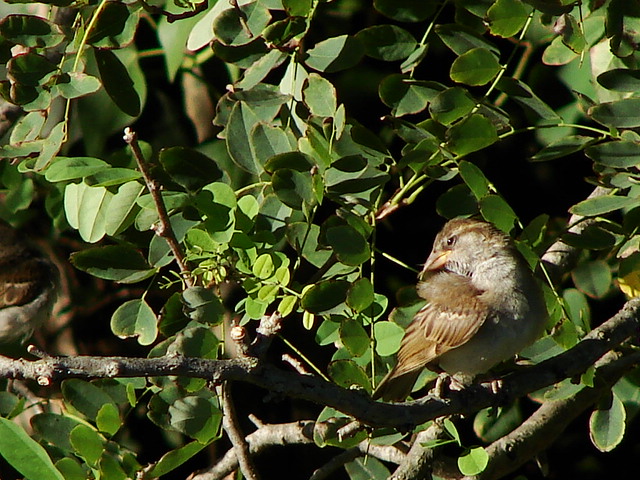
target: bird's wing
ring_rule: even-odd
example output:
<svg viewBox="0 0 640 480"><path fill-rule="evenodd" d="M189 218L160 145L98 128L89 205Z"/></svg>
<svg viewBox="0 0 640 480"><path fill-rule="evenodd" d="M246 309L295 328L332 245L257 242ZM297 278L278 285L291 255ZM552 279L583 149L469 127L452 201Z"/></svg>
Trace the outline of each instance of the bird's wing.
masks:
<svg viewBox="0 0 640 480"><path fill-rule="evenodd" d="M488 316L488 310L478 297L467 296L464 300L460 297L455 305L442 305L430 303L421 309L407 329L398 354L398 361L395 371L396 375L401 375L410 371L423 368L444 353L466 343L475 335Z"/></svg>
<svg viewBox="0 0 640 480"><path fill-rule="evenodd" d="M23 305L30 302L36 297L47 274L45 265L37 259L29 259L21 261L18 265L8 265L7 262L0 262L0 308Z"/></svg>
<svg viewBox="0 0 640 480"><path fill-rule="evenodd" d="M443 274L430 280L429 303L418 312L411 323L407 328L398 353L397 364L381 382L373 397L396 400L408 395L420 371L444 353L464 344L474 336L491 313L489 308L482 298L482 291L474 287L468 278L450 274Z"/></svg>

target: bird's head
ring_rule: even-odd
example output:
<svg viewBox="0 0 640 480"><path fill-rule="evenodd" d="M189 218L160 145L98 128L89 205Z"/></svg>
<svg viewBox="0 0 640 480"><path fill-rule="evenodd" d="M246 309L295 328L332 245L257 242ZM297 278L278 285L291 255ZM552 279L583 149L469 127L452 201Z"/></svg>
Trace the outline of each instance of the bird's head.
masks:
<svg viewBox="0 0 640 480"><path fill-rule="evenodd" d="M437 272L445 271L464 276L472 276L486 263L505 255L512 255L513 249L511 239L491 224L483 221L472 219L458 218L450 221L446 224L436 237L432 250L419 276L420 280L424 281Z"/></svg>

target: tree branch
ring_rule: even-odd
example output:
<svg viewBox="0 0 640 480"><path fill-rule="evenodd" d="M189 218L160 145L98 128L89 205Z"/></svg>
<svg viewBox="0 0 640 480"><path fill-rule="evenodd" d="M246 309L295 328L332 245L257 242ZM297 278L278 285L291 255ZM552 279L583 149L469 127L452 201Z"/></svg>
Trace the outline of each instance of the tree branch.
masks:
<svg viewBox="0 0 640 480"><path fill-rule="evenodd" d="M193 286L193 279L191 278L184 254L172 228L166 206L162 197L159 184L153 179L138 143L137 134L127 126L124 135L124 140L131 148L140 171L153 200L158 214L159 220L158 224L155 229L155 233L160 237L164 238L172 252L180 269L181 276L186 285L190 287Z"/></svg>
<svg viewBox="0 0 640 480"><path fill-rule="evenodd" d="M570 271L574 266L581 249L568 245L560 237L556 242L549 247L541 258L542 262L548 270L552 279L558 280L562 273ZM568 221L569 228L567 233L577 235L590 225L595 222L595 218L589 218L577 215L572 215ZM603 187L596 187L586 199L589 199L605 195L611 192L611 190Z"/></svg>
<svg viewBox="0 0 640 480"><path fill-rule="evenodd" d="M334 408L371 426L386 426L407 429L438 417L455 414L469 414L490 406L503 404L560 381L581 374L605 354L632 336L636 336L640 325L640 298L629 301L616 315L584 337L582 341L568 351L534 366L525 368L502 379L502 388L496 392L490 382L471 385L459 391L451 391L445 399L429 397L416 401L394 404L375 403L366 393L346 389L316 377L281 370L273 365L261 364L252 356L228 360L214 360L176 356L167 356L155 358L97 357L49 357L34 361L0 357L0 378L34 379L45 385L67 378L97 378L163 376L174 375L202 378L218 383L227 380L247 382L277 394L298 398Z"/></svg>
<svg viewBox="0 0 640 480"><path fill-rule="evenodd" d="M237 417L231 396L231 382L225 382L222 387L223 427L233 446L233 450L238 461L242 473L247 480L259 480L259 476L251 458L250 449L248 444L237 422Z"/></svg>
<svg viewBox="0 0 640 480"><path fill-rule="evenodd" d="M311 420L306 420L283 424L263 424L254 432L248 435L246 439L252 456L256 456L271 447L280 447L290 445L314 445L313 439L314 431L322 435L330 426L325 423L317 423ZM238 468L238 461L234 449L231 449L211 468L192 477L191 480L221 480ZM357 451L357 455L352 458L367 455L372 456L384 461L395 463L399 463L405 455L395 447L389 446L370 445L368 441L364 441L352 449L351 455Z"/></svg>

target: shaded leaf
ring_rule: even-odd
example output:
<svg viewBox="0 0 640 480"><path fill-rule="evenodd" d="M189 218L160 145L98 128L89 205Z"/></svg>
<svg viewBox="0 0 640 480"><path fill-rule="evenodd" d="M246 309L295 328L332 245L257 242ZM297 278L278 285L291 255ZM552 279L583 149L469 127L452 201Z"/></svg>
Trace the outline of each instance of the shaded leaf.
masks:
<svg viewBox="0 0 640 480"><path fill-rule="evenodd" d="M124 283L134 283L148 278L156 272L146 261L140 252L134 248L124 245L112 245L88 249L72 253L70 258L73 265L77 268L99 278Z"/></svg>
<svg viewBox="0 0 640 480"><path fill-rule="evenodd" d="M485 85L496 77L501 68L496 56L485 48L475 48L460 55L453 63L450 70L450 75L452 80L469 85L476 86Z"/></svg>
<svg viewBox="0 0 640 480"><path fill-rule="evenodd" d="M34 440L30 438L23 428L8 419L0 417L0 455L19 472L29 480L64 480L62 474L57 470L44 448Z"/></svg>
<svg viewBox="0 0 640 480"><path fill-rule="evenodd" d="M615 393L611 393L609 405L604 406L600 406L592 412L589 420L590 438L594 446L602 452L607 452L612 450L622 441L625 431L626 412L624 405Z"/></svg>
<svg viewBox="0 0 640 480"><path fill-rule="evenodd" d="M346 69L351 67L358 63L364 54L364 48L359 40L354 37L347 35L329 38L318 43L314 47L307 51L307 56L305 60L306 65L318 71L330 73Z"/></svg>
<svg viewBox="0 0 640 480"><path fill-rule="evenodd" d="M157 334L157 319L155 314L144 299L134 299L126 302L116 309L111 319L111 328L114 334L121 338L133 337L137 337L139 345L149 345L155 341Z"/></svg>
<svg viewBox="0 0 640 480"><path fill-rule="evenodd" d="M141 108L141 103L139 95L134 87L134 83L127 69L116 55L112 52L108 50L101 50L95 49L94 53L97 65L105 91L121 111L132 117L139 115Z"/></svg>

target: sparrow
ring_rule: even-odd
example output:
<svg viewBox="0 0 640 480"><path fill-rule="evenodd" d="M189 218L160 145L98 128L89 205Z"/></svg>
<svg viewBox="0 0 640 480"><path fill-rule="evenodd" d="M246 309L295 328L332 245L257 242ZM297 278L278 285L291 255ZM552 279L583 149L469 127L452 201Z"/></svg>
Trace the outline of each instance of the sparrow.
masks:
<svg viewBox="0 0 640 480"><path fill-rule="evenodd" d="M57 271L54 265L39 252L26 243L25 238L9 225L0 222L0 345L24 343L32 334L35 328L49 318L56 298Z"/></svg>
<svg viewBox="0 0 640 480"><path fill-rule="evenodd" d="M400 346L395 367L386 375L374 392L373 398L388 401L403 401L411 392L418 375L427 366L436 371L443 371L465 383L499 363L512 357L539 337L546 323L547 313L540 287L528 265L515 246L511 238L489 223L474 219L459 218L448 221L435 238L433 248L420 273L417 288L418 296L428 301L408 326Z"/></svg>

